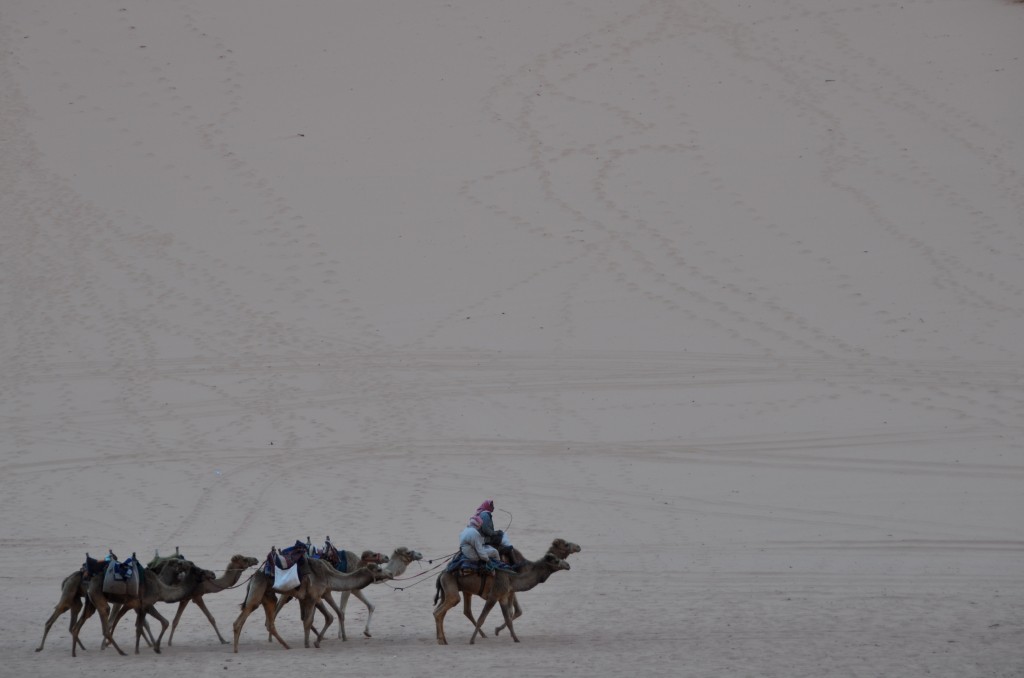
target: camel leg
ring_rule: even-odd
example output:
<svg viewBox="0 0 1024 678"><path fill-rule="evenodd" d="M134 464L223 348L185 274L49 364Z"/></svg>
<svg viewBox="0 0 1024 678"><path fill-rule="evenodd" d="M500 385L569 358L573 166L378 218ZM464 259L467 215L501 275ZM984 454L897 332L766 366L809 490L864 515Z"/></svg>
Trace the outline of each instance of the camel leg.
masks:
<svg viewBox="0 0 1024 678"><path fill-rule="evenodd" d="M323 638L326 633L327 629L333 622L334 618L330 613L328 606L321 599L314 607L311 613L310 626L311 630L316 634L317 638L315 646L319 648L319 643ZM322 630L318 631L313 623L317 609L324 616L325 622Z"/></svg>
<svg viewBox="0 0 1024 678"><path fill-rule="evenodd" d="M177 625L189 600L188 598L179 601L179 605L174 618L171 624L170 634L168 638L168 647L172 647L173 643L173 636ZM220 637L219 631L217 636ZM221 640L223 644L225 641ZM216 626L214 624L215 629L216 631Z"/></svg>
<svg viewBox="0 0 1024 678"><path fill-rule="evenodd" d="M108 617L109 623L109 638L105 638L100 648L103 649L112 642L112 638L115 630L120 621L127 613L130 608L117 603L111 606ZM136 643L135 654L139 654L139 638L137 634ZM136 629L138 632L139 621L137 615L136 624Z"/></svg>
<svg viewBox="0 0 1024 678"><path fill-rule="evenodd" d="M514 630L513 623L513 617L511 613L510 605L506 602L501 604L501 610L505 620L505 624L514 642L518 643L520 642Z"/></svg>
<svg viewBox="0 0 1024 678"><path fill-rule="evenodd" d="M113 631L116 621L110 624L111 618L109 605L103 600L103 606L97 606L93 602L96 612L99 614L104 636L104 641L108 643L115 648L120 655L125 656L126 654L119 646L113 638ZM122 606L118 612L121 614L127 609ZM80 620L79 626L82 626Z"/></svg>
<svg viewBox="0 0 1024 678"><path fill-rule="evenodd" d="M208 609L202 597L198 597L194 602L199 607L213 627L218 638L221 644L228 644L228 641L225 640L220 633L214 618ZM173 637L174 625L176 625L184 605L179 608L179 611L172 626L171 635L168 642L169 647L171 644L171 638Z"/></svg>
<svg viewBox="0 0 1024 678"><path fill-rule="evenodd" d="M71 618L69 630L74 627L78 617L82 610L83 606L83 601L76 596L71 603ZM84 651L85 648L79 639L79 644ZM41 644L39 649L43 649ZM45 633L44 635L44 641L45 639Z"/></svg>
<svg viewBox="0 0 1024 678"><path fill-rule="evenodd" d="M481 613L480 618L476 624L473 636L471 637L470 644L475 644L476 635L480 632L485 619L495 604L494 600L488 600L484 608ZM515 642L520 642L515 633L512 624L512 620L509 603L503 602L499 604L501 610L510 634Z"/></svg>
<svg viewBox="0 0 1024 678"><path fill-rule="evenodd" d="M139 617L137 623L137 627L144 627L145 625L145 615L147 614L155 618L160 622L162 627L161 632L154 643L153 648L156 653L160 653L160 643L170 623L158 612L154 606L148 606ZM137 628L137 634L141 635L143 629ZM137 648L136 653L138 653L138 636L137 639Z"/></svg>
<svg viewBox="0 0 1024 678"><path fill-rule="evenodd" d="M293 599L289 596L281 595L277 597L277 600L275 606L274 618L275 620L281 609L285 605ZM273 635L269 631L269 626L268 629L268 642L273 642Z"/></svg>
<svg viewBox="0 0 1024 678"><path fill-rule="evenodd" d="M148 646L153 647L156 653L160 653L159 644L159 638L154 640L151 629L144 615L149 614L159 619L163 625L163 629L160 635L160 639L167 627L167 621L156 611L155 607L149 606L140 616L137 609L136 630L136 654L139 654L140 637L147 642ZM115 627L120 620L124 613L122 612L113 623ZM113 633L113 629L111 629L111 636ZM122 608L127 612L126 608Z"/></svg>
<svg viewBox="0 0 1024 678"><path fill-rule="evenodd" d="M113 603L110 607L109 617L118 621L121 618L120 610L122 606L118 603ZM101 643L101 650L105 649L109 644L108 640L105 637ZM117 621L113 621L115 627L116 627ZM111 629L111 633L113 633L113 629Z"/></svg>
<svg viewBox="0 0 1024 678"><path fill-rule="evenodd" d="M517 619L521 616L523 611L518 602L518 599L514 592L510 595L510 599L514 607L512 618L513 620ZM497 636L501 630L505 629L507 625L503 624L495 628L495 636ZM482 631L481 636L483 637Z"/></svg>
<svg viewBox="0 0 1024 678"><path fill-rule="evenodd" d="M316 610L318 609L326 616L327 620L324 629L334 620L326 606L321 602L313 603L307 598L302 598L300 602L301 615L303 624L304 636L304 644L306 648L310 647L309 639L310 631L313 631L315 638L313 646L319 648L322 634L317 632L313 625Z"/></svg>
<svg viewBox="0 0 1024 678"><path fill-rule="evenodd" d="M435 618L437 639L438 644L444 645L448 644L444 631L443 625L445 616L447 612L458 604L459 600L458 591L453 592L443 591L443 598L434 609L433 614Z"/></svg>
<svg viewBox="0 0 1024 678"><path fill-rule="evenodd" d="M470 640L470 644L475 644L475 638L481 630L484 622L487 616L495 604L496 601L492 600L486 600L483 610L482 609L479 619L474 624L474 632Z"/></svg>
<svg viewBox="0 0 1024 678"><path fill-rule="evenodd" d="M125 614L119 612L123 606L119 603L114 603L110 608L110 616L116 619L114 625L116 628L116 625ZM150 627L148 621L144 621L145 634L143 638L147 643L148 646L152 647L154 643L154 638ZM101 644L101 649L105 649L109 643L105 637ZM111 634L113 634L114 629L111 629Z"/></svg>
<svg viewBox="0 0 1024 678"><path fill-rule="evenodd" d="M255 606L250 607L243 604L242 610L236 619L233 624L233 652L237 654L240 634L245 621L247 618L255 608Z"/></svg>
<svg viewBox="0 0 1024 678"><path fill-rule="evenodd" d="M339 631L338 636L342 641L347 641L347 637L345 631L345 612L349 598L352 593L351 591L343 591L341 595L341 599L338 606L339 620ZM363 598L369 608L370 604ZM368 619L367 626L368 628L369 621Z"/></svg>
<svg viewBox="0 0 1024 678"><path fill-rule="evenodd" d="M233 652L237 653L241 631L248 616L258 607L262 606L267 620L267 626L272 638L275 638L285 649L289 649L288 645L278 633L274 624L272 616L274 611L275 600L271 599L263 598L260 602L254 605L243 607L242 611L233 624Z"/></svg>
<svg viewBox="0 0 1024 678"><path fill-rule="evenodd" d="M52 626L61 615L68 610L72 610L72 615L70 625L72 631L77 620L77 613L74 611L71 603L62 599L55 608L53 612L46 622L44 628L44 634L40 644L34 651L38 652L42 651L47 636Z"/></svg>
<svg viewBox="0 0 1024 678"><path fill-rule="evenodd" d="M369 631L373 613L374 613L375 607L365 596L361 591L357 590L351 592L354 596L360 600L366 605L368 612L367 618L363 633L365 637L372 637Z"/></svg>
<svg viewBox="0 0 1024 678"><path fill-rule="evenodd" d="M125 656L127 653L122 650L113 638L113 631L117 621L113 619L109 608L106 603L101 607L97 605L96 610L99 615L104 634L104 641L101 645L101 649L106 643L114 647L120 655ZM119 616L122 615L127 608L121 606L117 611Z"/></svg>
<svg viewBox="0 0 1024 678"><path fill-rule="evenodd" d="M338 616L339 620L343 620L343 612L335 601L331 591L327 590L323 598L317 607L325 617L325 624L322 631L319 636L322 641L328 627L334 621L331 617L324 606L325 602Z"/></svg>
<svg viewBox="0 0 1024 678"><path fill-rule="evenodd" d="M463 609L463 613L470 621L475 626L477 626L477 621L473 615L471 606L472 594L467 591L462 593L464 602ZM487 637L481 628L480 633L481 638Z"/></svg>
<svg viewBox="0 0 1024 678"><path fill-rule="evenodd" d="M286 649L290 649L288 645L280 635L277 630L272 617L276 603L276 599L272 593L269 597L265 596L262 600L262 604L270 633Z"/></svg>
<svg viewBox="0 0 1024 678"><path fill-rule="evenodd" d="M82 615L77 621L72 630L72 656L76 657L76 648L80 645L84 651L86 647L81 642L79 638L80 630L86 620L94 614L96 608L88 601L86 601Z"/></svg>

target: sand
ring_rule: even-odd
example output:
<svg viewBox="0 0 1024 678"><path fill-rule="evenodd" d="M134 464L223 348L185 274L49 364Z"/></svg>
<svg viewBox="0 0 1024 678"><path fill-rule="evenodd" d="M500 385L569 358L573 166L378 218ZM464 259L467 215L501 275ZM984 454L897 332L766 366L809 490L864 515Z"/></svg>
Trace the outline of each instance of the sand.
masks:
<svg viewBox="0 0 1024 678"><path fill-rule="evenodd" d="M0 676L308 674L550 676L1024 676L1024 87L1024 5L1000 0L501 2L8 0L0 10L0 500L5 613L0 619ZM555 536L581 544L570 569L523 596L518 645L504 635L470 645L471 624L455 610L445 624L451 646L437 646L432 612L434 562L411 566L399 591L374 584L373 638L361 637L366 608L350 603L346 643L329 632L320 649L304 649L296 604L277 623L293 650L268 643L258 614L243 628L239 654L220 643L198 609L187 609L170 648L126 657L102 650L96 619L82 629L88 651L73 659L65 615L35 653L62 580L90 554L182 553L219 574L234 553L257 556L307 536L355 550L409 547L441 561L481 499L495 499L499 524L526 555L539 558ZM221 632L230 637L242 589L207 597ZM129 648L131 622L116 635Z"/></svg>

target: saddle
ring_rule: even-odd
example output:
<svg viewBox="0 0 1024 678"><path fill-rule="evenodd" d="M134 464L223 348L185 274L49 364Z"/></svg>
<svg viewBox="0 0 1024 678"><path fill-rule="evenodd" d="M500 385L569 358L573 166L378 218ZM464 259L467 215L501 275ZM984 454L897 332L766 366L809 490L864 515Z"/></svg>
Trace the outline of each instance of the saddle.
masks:
<svg viewBox="0 0 1024 678"><path fill-rule="evenodd" d="M445 570L460 576L469 576L473 575L486 576L493 576L494 570L490 568L488 562L476 561L467 559L460 551L451 560Z"/></svg>
<svg viewBox="0 0 1024 678"><path fill-rule="evenodd" d="M328 536L324 546L318 554L314 556L327 561L337 570L342 572L346 572L348 568L347 556L343 550L339 551L330 540Z"/></svg>
<svg viewBox="0 0 1024 678"><path fill-rule="evenodd" d="M123 562L112 559L104 570L103 592L109 594L138 596L141 576L141 569L134 553L132 557Z"/></svg>
<svg viewBox="0 0 1024 678"><path fill-rule="evenodd" d="M91 557L86 552L86 559L80 569L83 581L90 581L94 576L101 575L105 572L108 565L111 561L116 559L112 552L110 554L111 558L104 561L100 561Z"/></svg>
<svg viewBox="0 0 1024 678"><path fill-rule="evenodd" d="M309 555L306 544L297 540L293 546L282 549L279 551L276 547L272 547L265 560L262 568L265 574L273 576L275 571L279 569L283 570L291 567L299 563L303 557Z"/></svg>
<svg viewBox="0 0 1024 678"><path fill-rule="evenodd" d="M300 585L301 575L307 572L300 572L300 566L303 560L308 554L307 544L297 540L294 545L278 551L274 546L268 555L263 567L264 574L274 577L275 583L273 588L282 591L296 588Z"/></svg>

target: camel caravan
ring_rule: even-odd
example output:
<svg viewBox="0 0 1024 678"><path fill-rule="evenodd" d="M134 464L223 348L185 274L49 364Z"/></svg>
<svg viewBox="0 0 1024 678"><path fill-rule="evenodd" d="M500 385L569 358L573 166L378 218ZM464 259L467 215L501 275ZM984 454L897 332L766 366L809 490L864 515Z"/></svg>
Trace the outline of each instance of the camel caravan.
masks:
<svg viewBox="0 0 1024 678"><path fill-rule="evenodd" d="M289 650L289 645L278 632L275 623L279 610L293 599L299 600L305 647L319 647L330 625L338 618L338 638L346 641L345 610L350 596L359 599L368 609L363 635L371 638L370 625L375 607L361 591L371 584L401 579L411 563L424 560L420 552L400 546L388 556L375 551L352 552L337 548L328 537L322 547L313 546L309 538L284 549L273 548L264 560L235 554L219 576L185 558L176 548L174 556L155 557L143 567L134 554L122 562L110 551L103 561L86 556L86 562L61 582L61 597L47 621L37 652L42 651L51 626L66 612L71 612L72 656L85 647L79 636L85 621L97 613L102 627L102 647L111 646L122 655L126 655L114 638L114 629L128 610L135 610L135 654L144 640L159 654L163 637L169 626L168 646L172 646L178 622L190 601L204 613L221 644L227 644L204 600L204 596L245 586L241 610L233 625L233 652L238 652L240 635L247 619L257 608L262 607L268 638ZM485 635L482 626L495 604L500 608L505 622L494 630L495 636L506 627L514 642L519 642L512 623L523 613L515 594L532 589L558 571L569 570L568 556L581 550L579 545L557 538L537 561L526 559L491 522L492 501L486 501L460 536L460 550L437 559L440 564L405 579L416 579L444 567L435 579L434 614L438 644L447 644L444 629L444 616L463 599L463 612L475 628L470 643ZM179 605L171 623L156 608L158 602ZM485 604L478 619L472 614L471 597L481 597ZM154 638L147 619L159 621L161 630ZM319 630L314 624L318 611L324 620ZM255 570L243 581L244 572L255 566ZM333 592L341 593L340 602L335 600Z"/></svg>

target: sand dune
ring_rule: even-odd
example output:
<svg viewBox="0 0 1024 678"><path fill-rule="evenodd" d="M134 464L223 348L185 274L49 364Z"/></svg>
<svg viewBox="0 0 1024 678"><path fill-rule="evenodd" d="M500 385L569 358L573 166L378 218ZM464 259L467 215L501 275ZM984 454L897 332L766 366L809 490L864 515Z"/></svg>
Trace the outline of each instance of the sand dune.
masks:
<svg viewBox="0 0 1024 678"><path fill-rule="evenodd" d="M0 284L2 576L10 588L0 630L0 675L80 676L122 670L157 676L337 670L365 674L801 676L1021 676L1024 583L1024 355L1023 8L1014 2L776 0L752 5L695 1L386 3L10 0L0 12ZM169 649L127 658L100 649L98 622L85 625L87 653L72 660L66 615L36 649L64 578L90 554L181 550L203 567L220 570L234 553L258 556L307 535L355 550L409 546L438 561L411 568L398 590L372 586L374 638L360 637L366 609L349 605L349 640L303 650L296 605L277 624L295 650L267 643L259 615L246 622L239 654L220 644L198 610L188 609ZM518 645L503 636L468 645L472 627L458 612L447 616L448 647L434 643L432 567L453 551L468 514L489 496L518 548L537 558L555 536L583 545L570 570L524 596ZM243 591L208 597L221 631L229 634Z"/></svg>

